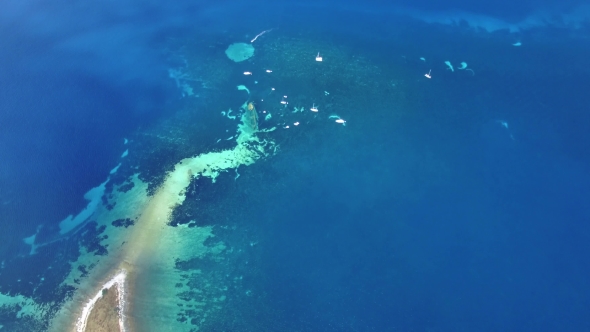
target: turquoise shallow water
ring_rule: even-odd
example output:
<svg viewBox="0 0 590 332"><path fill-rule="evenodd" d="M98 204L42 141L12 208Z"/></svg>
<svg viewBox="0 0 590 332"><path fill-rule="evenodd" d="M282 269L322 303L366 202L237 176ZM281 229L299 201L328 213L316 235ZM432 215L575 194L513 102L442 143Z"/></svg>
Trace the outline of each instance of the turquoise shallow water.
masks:
<svg viewBox="0 0 590 332"><path fill-rule="evenodd" d="M586 86L590 86L585 60L590 51L584 43L587 27L548 25L512 33L474 28L473 15L456 24L434 23L434 15L402 11L390 6L329 5L323 6L212 6L204 4L174 7L152 4L136 12L127 2L105 11L74 7L61 14L69 18L44 29L44 20L17 20L26 9L16 7L2 17L3 27L20 26L18 37L4 38L2 89L0 120L0 224L2 228L0 287L3 298L0 323L8 331L45 331L71 299L86 291L123 257L146 222L145 195L154 195L183 159L235 148L237 123L244 100L255 104L260 131L256 137L271 142L252 165L227 168L215 178L188 173L179 195L186 198L161 225L162 233L148 232L155 252L138 259L134 310L128 314L145 331L161 326L206 331L498 331L585 331L589 289L585 281L588 245L588 123ZM60 221L89 207L84 194L107 180L95 213L72 232L60 234ZM239 64L228 60L224 51L234 42L252 43L255 56ZM514 24L523 16L493 12L486 13ZM60 13L58 5L35 13ZM235 87L244 84L250 94Z"/></svg>

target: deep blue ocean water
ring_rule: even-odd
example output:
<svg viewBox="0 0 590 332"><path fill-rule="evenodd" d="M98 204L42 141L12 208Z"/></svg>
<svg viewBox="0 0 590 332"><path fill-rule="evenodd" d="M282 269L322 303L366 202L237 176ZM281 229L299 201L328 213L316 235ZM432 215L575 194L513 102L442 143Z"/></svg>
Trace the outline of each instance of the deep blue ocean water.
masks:
<svg viewBox="0 0 590 332"><path fill-rule="evenodd" d="M253 289L264 293L273 315L260 309L260 320L275 318L288 331L590 331L590 289L589 276L590 226L590 180L588 90L590 86L587 64L590 54L588 21L575 27L570 19L552 23L538 18L539 25L516 32L475 30L470 12L516 25L538 13L571 13L589 19L579 2L489 2L477 6L460 1L431 3L425 0L411 3L365 3L237 4L132 2L70 6L66 3L8 2L0 16L0 257L11 269L0 274L0 290L4 293L29 295L34 291L15 281L43 273L21 263L30 248L22 242L42 225L42 236L53 239L61 220L86 206L83 194L103 181L119 161L126 137L170 118L183 100L166 70L177 65L164 50L170 42L198 32L224 40L238 37L246 39L271 26L274 34L314 31L323 39L355 49L380 66L402 67L409 108L392 122L372 117L385 111L369 103L354 113L343 133L326 135L334 141L318 141L315 145L285 150L263 163L282 177L279 181L285 189L271 195L253 187L252 193L268 199L247 222L259 241L255 269L265 282L250 281ZM476 74L459 76L444 69L445 60L467 61ZM457 24L433 23L433 18L450 13L462 12L466 20ZM420 82L431 62L435 64L432 81ZM0 324L19 324L8 314ZM45 250L60 251L61 242ZM414 71L417 79L404 77ZM419 57L427 57L428 67ZM522 40L523 46L510 45Z"/></svg>

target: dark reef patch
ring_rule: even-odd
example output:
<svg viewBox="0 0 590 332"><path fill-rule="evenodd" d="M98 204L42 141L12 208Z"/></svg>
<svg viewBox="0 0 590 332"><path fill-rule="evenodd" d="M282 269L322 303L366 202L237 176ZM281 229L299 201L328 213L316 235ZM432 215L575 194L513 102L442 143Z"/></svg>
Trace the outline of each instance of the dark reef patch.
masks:
<svg viewBox="0 0 590 332"><path fill-rule="evenodd" d="M108 235L101 235L106 229L105 225L98 227L97 221L91 221L85 225L80 234L80 245L86 248L88 252L101 256L108 254L107 246L102 246L101 241L108 238Z"/></svg>
<svg viewBox="0 0 590 332"><path fill-rule="evenodd" d="M127 181L129 182L125 183L118 187L118 191L124 193L125 193L132 189L135 185L132 181Z"/></svg>
<svg viewBox="0 0 590 332"><path fill-rule="evenodd" d="M124 227L126 228L135 224L135 221L129 218L124 218L126 219L118 219L112 222L111 224L116 227Z"/></svg>
<svg viewBox="0 0 590 332"><path fill-rule="evenodd" d="M227 191L235 187L235 177L232 173L222 172L216 179L214 184L210 178L204 177L193 178L190 183L185 192L186 198L182 205L178 206L173 210L171 220L169 226L176 226L189 223L189 227L202 226L224 223L223 221L218 220L218 217L226 215L224 211L227 207L221 206L217 203L226 195Z"/></svg>

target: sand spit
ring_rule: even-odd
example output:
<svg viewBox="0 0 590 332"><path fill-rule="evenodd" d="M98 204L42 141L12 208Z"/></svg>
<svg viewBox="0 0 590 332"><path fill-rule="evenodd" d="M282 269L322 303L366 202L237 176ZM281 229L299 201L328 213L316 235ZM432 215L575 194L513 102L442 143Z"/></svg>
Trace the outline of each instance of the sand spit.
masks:
<svg viewBox="0 0 590 332"><path fill-rule="evenodd" d="M109 256L101 258L80 285L72 301L65 304L52 323L51 331L65 331L88 332L106 331L107 326L118 326L118 330L109 331L131 332L152 330L160 332L178 330L176 319L162 308L158 307L145 308L146 303L169 303L175 296L174 290L167 289L165 285L158 286L166 295L166 301L155 302L150 300L159 290L149 288L154 286L138 280L149 280L155 270L173 275L175 258L190 254L193 258L212 250L203 244L207 238L211 236L211 228L196 228L187 229L167 227L173 207L183 203L185 198L184 191L194 177L209 177L214 181L220 172L235 168L241 165L249 165L277 150L274 141L259 140L254 133L242 130L243 123L239 128L240 135L236 139L237 145L232 149L217 152L205 153L195 157L183 159L176 164L174 171L170 172L162 185L153 196L148 198L145 184L141 183L130 192L120 195L117 199L117 206L126 206L125 211L118 210L109 211L102 207L96 215L99 224L107 224L118 218L137 216L137 222L126 232L122 232L109 237L110 245ZM153 314L162 314L157 321ZM89 256L84 263L95 258ZM194 248L191 252L186 248Z"/></svg>
<svg viewBox="0 0 590 332"><path fill-rule="evenodd" d="M87 320L85 331L92 332L121 332L125 331L120 327L123 326L121 317L119 314L119 305L117 288L112 287L109 289L104 289L105 294L95 304Z"/></svg>
<svg viewBox="0 0 590 332"><path fill-rule="evenodd" d="M126 274L123 270L105 284L103 289L97 293L94 297L87 302L83 309L81 317L79 317L76 327L76 332L125 332L124 316L121 314L125 309L125 282Z"/></svg>

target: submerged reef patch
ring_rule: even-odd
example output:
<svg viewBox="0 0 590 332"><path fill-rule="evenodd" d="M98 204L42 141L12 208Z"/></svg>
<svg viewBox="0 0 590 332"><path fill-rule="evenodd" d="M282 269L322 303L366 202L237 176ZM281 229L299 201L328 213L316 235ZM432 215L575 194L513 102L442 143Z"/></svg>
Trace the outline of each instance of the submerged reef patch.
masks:
<svg viewBox="0 0 590 332"><path fill-rule="evenodd" d="M126 228L135 224L134 220L133 220L129 218L124 218L126 219L118 219L112 222L111 224L116 227L124 227Z"/></svg>

